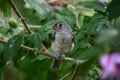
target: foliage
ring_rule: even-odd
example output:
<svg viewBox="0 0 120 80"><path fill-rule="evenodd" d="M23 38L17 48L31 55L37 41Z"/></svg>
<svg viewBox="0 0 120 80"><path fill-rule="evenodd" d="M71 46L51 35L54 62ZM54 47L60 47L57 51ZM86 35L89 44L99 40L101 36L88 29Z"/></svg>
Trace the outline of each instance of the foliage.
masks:
<svg viewBox="0 0 120 80"><path fill-rule="evenodd" d="M49 5L45 3L40 0L24 0L19 4L20 0L13 0L17 5L16 5L21 14L25 17L27 24L36 25L40 25L41 27L37 29L33 29L31 34L28 34L26 30L20 27L21 22L19 22L18 18L15 17L13 12L11 11L11 7L9 1L10 0L0 0L0 9L3 13L4 15L8 16L7 19L1 18L0 21L0 39L4 40L8 40L9 41L5 44L0 43L0 80L5 80L3 78L7 77L5 73L7 67L6 66L12 65L12 68L16 68L18 72L17 74L21 76L23 80L56 80L62 77L66 74L70 72L73 72L75 68L75 64L72 62L64 62L63 60L62 67L60 70L51 70L50 67L52 60L53 59L47 56L41 55L41 44L44 44L48 51L54 54L54 52L51 48L51 44L52 34L53 32L52 27L55 23L56 21L61 20L62 20L69 24L73 31L75 39L74 43L75 45L74 49L65 56L73 58L79 60L88 60L88 61L80 65L76 79L76 80L80 80L82 76L83 77L87 77L86 76L92 79L95 76L89 77L91 76L88 76L91 70L89 70L95 67L99 68L101 71L101 68L98 61L100 56L105 53L110 52L118 52L120 49L120 27L119 29L120 23L120 17L119 11L120 13L120 8L119 1L117 0L112 0L109 4L105 5L104 5L100 3L96 0L90 0L80 1L76 4L78 8L78 9L71 5L72 6L63 7L63 9L58 12L53 12L49 9ZM10 24L9 25L9 16L14 18L16 22L17 20L17 26L15 23L16 28L12 28ZM28 52L20 48L20 45L24 45L32 48L36 51L34 52ZM101 77L100 76L100 71L99 71L95 73L97 76L96 80ZM72 75L68 75L64 80L70 80L71 76Z"/></svg>
<svg viewBox="0 0 120 80"><path fill-rule="evenodd" d="M10 16L11 14L11 7L9 1L10 0L0 0L0 9L4 14L6 16Z"/></svg>
<svg viewBox="0 0 120 80"><path fill-rule="evenodd" d="M120 7L119 2L118 0L111 0L113 1L109 4L108 5L107 12L108 10L108 16L110 20L116 18L120 16L120 14L117 12L120 11Z"/></svg>

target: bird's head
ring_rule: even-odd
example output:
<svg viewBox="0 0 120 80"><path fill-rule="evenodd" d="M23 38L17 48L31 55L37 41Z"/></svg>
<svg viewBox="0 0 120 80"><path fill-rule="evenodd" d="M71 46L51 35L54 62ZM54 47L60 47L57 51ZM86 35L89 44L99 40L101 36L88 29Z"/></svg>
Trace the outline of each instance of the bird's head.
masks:
<svg viewBox="0 0 120 80"><path fill-rule="evenodd" d="M63 21L58 21L53 27L54 30L58 32L60 31L64 31L68 29L69 28L67 24Z"/></svg>

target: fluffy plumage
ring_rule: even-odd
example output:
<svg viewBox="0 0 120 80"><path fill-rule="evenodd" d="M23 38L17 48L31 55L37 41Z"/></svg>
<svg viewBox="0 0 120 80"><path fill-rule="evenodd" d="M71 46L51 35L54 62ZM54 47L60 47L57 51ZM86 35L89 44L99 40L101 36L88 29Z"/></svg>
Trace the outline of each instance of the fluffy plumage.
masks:
<svg viewBox="0 0 120 80"><path fill-rule="evenodd" d="M73 34L71 29L68 24L67 24L63 21L58 21L53 27L53 29L56 31L53 33L53 37L52 40L53 38L52 42L53 40L52 44L52 48L55 52L60 53L60 56L57 56L59 60L55 61L57 60L53 61L52 68L60 69L58 68L60 68L60 64L58 64L62 62L60 62L61 60L60 59L62 54L66 54L67 52L71 51L74 46L73 42L74 40Z"/></svg>

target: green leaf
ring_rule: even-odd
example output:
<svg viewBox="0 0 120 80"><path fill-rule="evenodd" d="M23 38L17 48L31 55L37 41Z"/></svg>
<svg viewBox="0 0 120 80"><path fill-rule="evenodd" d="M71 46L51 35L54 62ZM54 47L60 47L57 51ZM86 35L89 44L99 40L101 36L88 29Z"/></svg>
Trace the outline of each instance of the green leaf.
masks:
<svg viewBox="0 0 120 80"><path fill-rule="evenodd" d="M80 51L80 49L88 48L90 45L89 43L81 42L77 43L76 43L74 48L72 52L75 53L79 53Z"/></svg>
<svg viewBox="0 0 120 80"><path fill-rule="evenodd" d="M41 61L46 59L50 59L50 57L43 55L39 55L32 61L37 61L35 60Z"/></svg>
<svg viewBox="0 0 120 80"><path fill-rule="evenodd" d="M83 1L82 3L82 1L77 4L83 6L85 7L90 8L91 8L97 11L104 12L105 12L104 6L97 1L96 0L92 1L94 0L90 1Z"/></svg>
<svg viewBox="0 0 120 80"><path fill-rule="evenodd" d="M0 0L0 9L3 13L4 15L9 17L10 15L11 17L11 7L9 1L10 0Z"/></svg>
<svg viewBox="0 0 120 80"><path fill-rule="evenodd" d="M120 1L118 0L112 0L111 3L108 4L107 10L108 14L108 18L111 20L112 19L114 19L120 16L120 12L119 14L120 10Z"/></svg>
<svg viewBox="0 0 120 80"><path fill-rule="evenodd" d="M5 24L4 20L0 19L0 26L4 26Z"/></svg>
<svg viewBox="0 0 120 80"><path fill-rule="evenodd" d="M55 52L51 47L47 49L50 53L55 53Z"/></svg>
<svg viewBox="0 0 120 80"><path fill-rule="evenodd" d="M52 20L48 22L47 22L43 25L41 27L37 32L37 35L38 33L41 37L41 39L45 45L46 46L48 47L49 45L50 47L51 39L52 41L51 36L53 32L52 26L54 25L56 21Z"/></svg>
<svg viewBox="0 0 120 80"><path fill-rule="evenodd" d="M24 75L24 80L49 80L47 78L49 77L50 80L55 80L51 78L53 78L53 76L56 76L54 75L52 76L53 72L50 71L50 67L51 61L50 59L46 59L43 61L39 61L37 60L33 62L34 58L33 56L28 55L25 57L26 58L21 61L20 61L19 65L20 63L20 68L22 72Z"/></svg>
<svg viewBox="0 0 120 80"><path fill-rule="evenodd" d="M0 57L4 49L4 44L0 44Z"/></svg>
<svg viewBox="0 0 120 80"><path fill-rule="evenodd" d="M69 11L70 11L74 14L77 12L74 6L72 5L68 5L67 7Z"/></svg>
<svg viewBox="0 0 120 80"><path fill-rule="evenodd" d="M34 58L34 56L33 55L29 55L27 54L25 55L20 59L18 63L19 63L19 65L20 69L24 69L25 68L31 63L32 63L32 62Z"/></svg>
<svg viewBox="0 0 120 80"><path fill-rule="evenodd" d="M56 20L60 20L64 21L68 24L69 24L71 28L74 28L76 22L75 17L75 15L67 8L63 8L62 10L57 13L54 13L53 16Z"/></svg>
<svg viewBox="0 0 120 80"><path fill-rule="evenodd" d="M48 34L53 32L52 27L55 23L56 21L55 20L51 20L51 21L44 23L37 32L40 36L41 35L43 41L44 39Z"/></svg>
<svg viewBox="0 0 120 80"><path fill-rule="evenodd" d="M4 52L3 56L4 54L4 59L5 61L9 61L13 59L15 56L16 58L17 52L20 48L20 46L22 43L22 36L23 35L19 34L13 37L13 38L9 40L7 44L5 46Z"/></svg>
<svg viewBox="0 0 120 80"><path fill-rule="evenodd" d="M29 35L29 41L32 42L37 49L38 50L40 50L41 42L42 44L42 39L41 35L36 33L33 33Z"/></svg>
<svg viewBox="0 0 120 80"><path fill-rule="evenodd" d="M0 19L0 27L4 27L2 28L8 29L9 28L9 24L4 20Z"/></svg>
<svg viewBox="0 0 120 80"><path fill-rule="evenodd" d="M3 80L3 75L5 68L5 66L1 65L0 66L0 80Z"/></svg>
<svg viewBox="0 0 120 80"><path fill-rule="evenodd" d="M64 20L65 18L63 15L59 14L56 13L55 16L56 19L59 20Z"/></svg>
<svg viewBox="0 0 120 80"><path fill-rule="evenodd" d="M54 20L50 20L52 21L49 21L45 23L44 23L40 29L40 30L45 31L52 29L52 26L57 22Z"/></svg>
<svg viewBox="0 0 120 80"><path fill-rule="evenodd" d="M24 0L26 4L27 7L34 9L40 14L43 16L44 15L48 15L49 9L48 10L48 5L42 0Z"/></svg>
<svg viewBox="0 0 120 80"><path fill-rule="evenodd" d="M90 48L80 54L77 58L80 59L88 59L93 57L97 57L104 52L103 51L100 47L92 47L94 48Z"/></svg>
<svg viewBox="0 0 120 80"><path fill-rule="evenodd" d="M103 17L100 15L99 14L95 14L91 19L90 22L85 24L84 27L85 28L87 33L90 34L96 34L96 32L99 33L97 32L103 28L104 27L98 26L101 24L102 20Z"/></svg>
<svg viewBox="0 0 120 80"><path fill-rule="evenodd" d="M97 42L101 43L104 42L110 42L111 40L111 42L116 38L114 37L118 36L119 32L117 29L103 29L105 30L101 30L99 33L98 37Z"/></svg>
<svg viewBox="0 0 120 80"><path fill-rule="evenodd" d="M96 58L92 58L90 59L84 63L79 66L81 67L79 67L77 75L81 76L85 76L89 70L92 63L93 64L95 62Z"/></svg>
<svg viewBox="0 0 120 80"><path fill-rule="evenodd" d="M81 14L86 16L91 17L93 16L95 12L94 9L86 9L88 10L83 10L82 9Z"/></svg>

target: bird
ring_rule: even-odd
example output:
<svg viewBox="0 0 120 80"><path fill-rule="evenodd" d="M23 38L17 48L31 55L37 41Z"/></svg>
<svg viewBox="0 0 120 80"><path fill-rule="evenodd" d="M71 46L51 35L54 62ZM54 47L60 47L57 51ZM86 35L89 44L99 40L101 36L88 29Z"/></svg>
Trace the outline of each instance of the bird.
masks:
<svg viewBox="0 0 120 80"><path fill-rule="evenodd" d="M52 48L56 53L56 55L57 59L54 59L51 65L51 68L54 69L60 69L61 67L61 60L65 58L65 54L69 52L73 49L74 45L74 36L72 30L68 24L64 21L57 21L52 28L53 28L54 32L52 36Z"/></svg>

